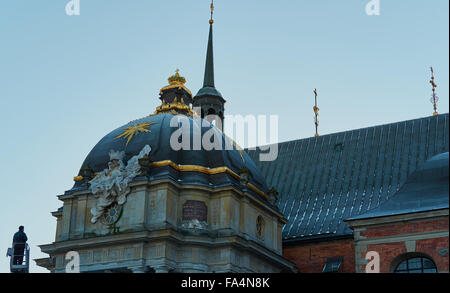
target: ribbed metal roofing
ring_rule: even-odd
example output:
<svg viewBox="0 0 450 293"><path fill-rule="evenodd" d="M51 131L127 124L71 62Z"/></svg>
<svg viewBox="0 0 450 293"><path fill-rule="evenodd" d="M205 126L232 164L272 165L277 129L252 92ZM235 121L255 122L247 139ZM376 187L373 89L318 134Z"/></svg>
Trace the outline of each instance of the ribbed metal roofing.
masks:
<svg viewBox="0 0 450 293"><path fill-rule="evenodd" d="M400 189L409 175L428 159L438 154L449 151L449 113L441 115L332 134L323 136L292 141L279 144L279 156L274 162L259 162L259 150L247 152L260 169L269 187L274 186L279 192L279 209L289 221L283 228L283 239L286 240L344 236L353 233L342 220L362 214L386 201Z"/></svg>
<svg viewBox="0 0 450 293"><path fill-rule="evenodd" d="M447 152L435 156L429 160L408 177L407 181L396 194L379 206L363 214L346 220L355 220L406 214L445 209L449 209L449 153Z"/></svg>

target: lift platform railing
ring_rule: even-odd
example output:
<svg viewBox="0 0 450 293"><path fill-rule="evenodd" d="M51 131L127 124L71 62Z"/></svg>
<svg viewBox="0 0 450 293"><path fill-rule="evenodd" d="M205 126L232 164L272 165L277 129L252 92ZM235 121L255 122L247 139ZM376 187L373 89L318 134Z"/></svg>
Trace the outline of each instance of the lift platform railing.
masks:
<svg viewBox="0 0 450 293"><path fill-rule="evenodd" d="M14 243L13 247L7 249L7 257L10 257L10 272L13 273L29 273L30 248L28 244L26 243ZM14 248L18 245L24 245L24 247L23 254L17 254Z"/></svg>

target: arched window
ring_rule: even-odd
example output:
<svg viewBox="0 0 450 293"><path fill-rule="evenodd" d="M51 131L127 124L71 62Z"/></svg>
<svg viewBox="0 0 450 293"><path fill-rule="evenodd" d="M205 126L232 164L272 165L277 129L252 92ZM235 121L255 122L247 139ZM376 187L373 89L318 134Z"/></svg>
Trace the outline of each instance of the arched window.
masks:
<svg viewBox="0 0 450 293"><path fill-rule="evenodd" d="M405 255L400 258L400 262L395 268L393 272L396 273L438 273L437 268L433 260L425 256L421 255Z"/></svg>

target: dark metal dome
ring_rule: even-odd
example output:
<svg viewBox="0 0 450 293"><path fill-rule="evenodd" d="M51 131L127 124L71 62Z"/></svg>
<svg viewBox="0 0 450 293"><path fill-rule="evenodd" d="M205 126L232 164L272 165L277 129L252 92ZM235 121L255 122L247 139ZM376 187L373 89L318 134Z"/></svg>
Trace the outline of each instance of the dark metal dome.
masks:
<svg viewBox="0 0 450 293"><path fill-rule="evenodd" d="M148 177L152 180L164 178L170 178L182 184L194 184L215 187L230 185L240 186L239 179L236 175L246 169L250 172L249 183L265 195L268 190L264 178L252 159L217 128L205 120L191 116L184 116L168 113L161 113L133 121L113 131L100 140L88 155L81 168L80 175L87 169L93 173L102 171L108 167L110 150L125 152L124 163L137 154L147 145L151 146L150 161L158 166L148 169ZM174 151L169 143L173 133L180 128L170 126L171 119L183 116L190 124L190 136L191 148L193 141L193 128L201 129L202 138L207 131L215 131L218 137L222 137L222 150L215 150L207 151L203 147L199 150L184 150ZM155 164L168 161L172 162L178 166L202 167L208 170L218 169L218 172L211 172L181 171L167 164ZM129 136L124 136L126 129L139 125L147 125L146 131L135 132L134 136L128 141ZM70 191L87 188L86 182L78 181ZM234 145L233 149L225 148L226 143ZM219 172L224 169L228 169L232 172Z"/></svg>

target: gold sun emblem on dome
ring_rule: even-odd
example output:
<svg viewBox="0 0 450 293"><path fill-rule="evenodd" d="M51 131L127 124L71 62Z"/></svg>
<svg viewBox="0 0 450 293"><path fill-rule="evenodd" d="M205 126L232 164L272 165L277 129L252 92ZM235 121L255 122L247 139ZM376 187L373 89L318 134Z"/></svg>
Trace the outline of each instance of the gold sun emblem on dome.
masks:
<svg viewBox="0 0 450 293"><path fill-rule="evenodd" d="M128 145L132 138L136 135L143 132L147 133L151 133L151 132L148 128L152 125L157 123L140 123L142 124L138 124L124 128L124 132L120 135L115 138L116 139L123 138L127 138L127 142L126 145Z"/></svg>

